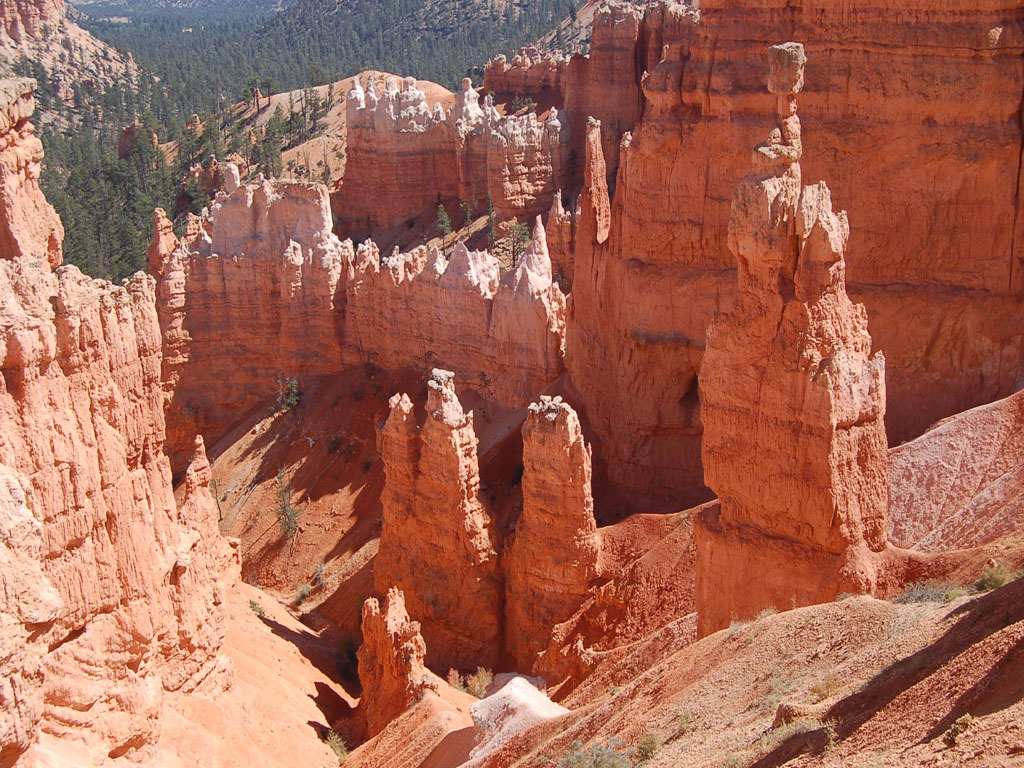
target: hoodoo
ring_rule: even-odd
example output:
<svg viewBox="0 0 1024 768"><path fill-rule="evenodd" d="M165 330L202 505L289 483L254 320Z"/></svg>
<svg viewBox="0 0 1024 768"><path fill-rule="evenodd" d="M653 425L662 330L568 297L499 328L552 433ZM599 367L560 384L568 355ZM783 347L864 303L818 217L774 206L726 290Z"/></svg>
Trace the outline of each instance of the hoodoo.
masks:
<svg viewBox="0 0 1024 768"><path fill-rule="evenodd" d="M776 96L777 126L753 153L754 172L740 183L733 200L728 243L737 260L739 285L733 309L712 322L699 378L704 432L702 448L706 482L719 498L719 505L697 519L697 606L700 632L706 634L769 607L782 608L828 601L841 593L871 593L877 583L872 556L886 547L887 447L884 426L885 400L884 359L880 353L872 354L865 307L853 304L846 294L844 253L850 233L846 213L835 214L827 185L801 186L802 143L795 99L803 84L805 56L802 44L790 43L770 48L769 91Z"/></svg>
<svg viewBox="0 0 1024 768"><path fill-rule="evenodd" d="M523 505L506 565L506 647L516 660L518 669L530 671L538 655L547 649L552 628L570 618L589 595L592 581L596 578L600 545L593 510L590 448L585 444L576 412L558 397L545 397L531 405L523 430Z"/></svg>
<svg viewBox="0 0 1024 768"><path fill-rule="evenodd" d="M502 594L495 535L490 517L479 497L480 477L472 412L465 413L455 392L453 373L435 369L429 382L424 426L417 427L411 402L406 395L395 395L390 402L391 412L380 433L380 450L387 478L382 496L383 524L380 547L374 566L374 584L381 593L395 585L403 591L410 615L421 624L429 664L440 669L471 669L479 665L494 667L501 650L501 608Z"/></svg>

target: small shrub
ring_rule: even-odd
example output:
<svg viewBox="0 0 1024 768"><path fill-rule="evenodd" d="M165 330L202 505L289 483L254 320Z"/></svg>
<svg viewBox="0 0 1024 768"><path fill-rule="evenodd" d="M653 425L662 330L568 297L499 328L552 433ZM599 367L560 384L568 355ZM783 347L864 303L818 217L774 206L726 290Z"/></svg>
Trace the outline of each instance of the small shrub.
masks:
<svg viewBox="0 0 1024 768"><path fill-rule="evenodd" d="M458 670L452 668L448 670L447 681L450 686L464 692L466 691L466 683L464 677Z"/></svg>
<svg viewBox="0 0 1024 768"><path fill-rule="evenodd" d="M676 731L673 738L678 738L686 734L691 729L691 718L689 714L684 712L677 717L676 724Z"/></svg>
<svg viewBox="0 0 1024 768"><path fill-rule="evenodd" d="M313 588L311 584L307 583L302 585L297 589L294 602L297 606L301 605L309 596Z"/></svg>
<svg viewBox="0 0 1024 768"><path fill-rule="evenodd" d="M478 667L476 672L467 676L465 681L466 689L470 694L478 698L484 698L486 694L486 690L493 680L493 673L489 670L482 667Z"/></svg>
<svg viewBox="0 0 1024 768"><path fill-rule="evenodd" d="M517 95L512 102L512 113L518 113L524 110L527 112L534 112L537 106L535 101L531 98Z"/></svg>
<svg viewBox="0 0 1024 768"><path fill-rule="evenodd" d="M942 737L944 743L949 747L955 746L959 737L966 732L973 722L974 718L969 714L965 714L958 718L944 733Z"/></svg>
<svg viewBox="0 0 1024 768"><path fill-rule="evenodd" d="M265 611L262 607L257 601L250 599L249 602L249 607L258 617L263 618L265 615Z"/></svg>
<svg viewBox="0 0 1024 768"><path fill-rule="evenodd" d="M607 689L608 694L614 697L622 690L622 686L616 685L609 685Z"/></svg>
<svg viewBox="0 0 1024 768"><path fill-rule="evenodd" d="M298 522L300 511L291 504L291 489L284 467L279 470L277 477L279 499L276 513L282 537L288 539L295 535L299 529Z"/></svg>
<svg viewBox="0 0 1024 768"><path fill-rule="evenodd" d="M792 681L789 679L776 679L771 680L769 687L769 692L754 702L750 705L756 707L767 713L774 713L782 699L792 688Z"/></svg>
<svg viewBox="0 0 1024 768"><path fill-rule="evenodd" d="M893 602L903 604L934 602L948 602L947 594L952 594L953 589L959 589L954 585L932 581L909 583L902 594L893 599Z"/></svg>
<svg viewBox="0 0 1024 768"><path fill-rule="evenodd" d="M997 564L995 565L986 565L983 570L981 576L974 584L975 589L981 592L985 592L993 590L1003 586L1012 581L1024 575L1024 572L1011 573L1003 564Z"/></svg>
<svg viewBox="0 0 1024 768"><path fill-rule="evenodd" d="M278 397L271 409L271 413L289 411L297 407L301 399L301 394L297 379L293 378L286 378L284 379L278 379Z"/></svg>
<svg viewBox="0 0 1024 768"><path fill-rule="evenodd" d="M557 761L558 768L631 768L632 764L628 757L614 746L609 744L600 745L596 744L588 748L584 747L581 741L577 740L571 746L569 750Z"/></svg>
<svg viewBox="0 0 1024 768"><path fill-rule="evenodd" d="M343 763L347 757L348 751L346 744L340 735L335 730L331 729L327 731L325 742L332 750L339 759L339 765Z"/></svg>
<svg viewBox="0 0 1024 768"><path fill-rule="evenodd" d="M315 586L319 586L323 583L325 571L325 562L319 561L315 568L312 584Z"/></svg>
<svg viewBox="0 0 1024 768"><path fill-rule="evenodd" d="M829 674L823 679L818 681L811 687L811 691L815 698L815 704L829 698L837 692L841 686L840 682L833 674Z"/></svg>
<svg viewBox="0 0 1024 768"><path fill-rule="evenodd" d="M637 744L636 751L641 762L651 759L662 745L663 741L659 735L652 731L648 731Z"/></svg>
<svg viewBox="0 0 1024 768"><path fill-rule="evenodd" d="M755 618L756 621L758 621L778 613L777 609L773 606L768 606L760 611Z"/></svg>

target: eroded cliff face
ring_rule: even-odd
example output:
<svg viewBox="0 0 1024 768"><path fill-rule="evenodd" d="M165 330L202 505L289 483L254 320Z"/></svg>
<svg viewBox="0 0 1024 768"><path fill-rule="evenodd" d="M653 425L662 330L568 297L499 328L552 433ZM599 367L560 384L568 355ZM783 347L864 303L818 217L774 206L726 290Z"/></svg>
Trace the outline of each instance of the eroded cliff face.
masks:
<svg viewBox="0 0 1024 768"><path fill-rule="evenodd" d="M26 35L33 38L39 38L42 34L45 25L56 27L64 17L65 8L63 0L3 0L0 4L0 26L8 38L16 43L20 43Z"/></svg>
<svg viewBox="0 0 1024 768"><path fill-rule="evenodd" d="M157 215L155 236L149 252L150 272L159 276L157 295L163 342L163 381L170 429L167 446L177 475L182 469L194 434L202 434L212 445L249 410L282 387L285 380L333 372L341 369L346 279L353 252L333 235L327 192L322 185L261 180L218 196L205 219L178 245L163 218Z"/></svg>
<svg viewBox="0 0 1024 768"><path fill-rule="evenodd" d="M162 691L217 690L231 676L217 655L224 632L221 598L232 553L217 531L216 507L206 488L209 477L202 442L196 444L181 507L174 502L169 462L164 452L165 425L160 377L161 345L153 279L139 274L119 286L85 277L74 266L57 269L41 259L6 252L0 262L0 301L4 309L0 332L0 450L4 583L11 588L0 612L4 648L22 642L3 655L4 701L0 758L7 765L34 744L48 764L65 764L71 744L80 763L127 755L141 761L158 736ZM23 252L45 252L51 232L27 231Z"/></svg>
<svg viewBox="0 0 1024 768"><path fill-rule="evenodd" d="M795 97L803 85L806 58L802 44L789 43L771 48L768 90L776 96L777 126L753 153L754 172L739 184L733 201L728 240L738 262L739 287L733 308L712 323L700 374L705 478L720 504L698 518L696 583L699 632L706 634L755 615L760 609L826 602L841 593L873 593L878 580L873 557L887 546L887 449L884 426L885 370L881 353L872 354L865 307L852 304L845 291L845 253L850 231L846 213L835 214L827 185L802 187L800 162L803 150Z"/></svg>
<svg viewBox="0 0 1024 768"><path fill-rule="evenodd" d="M343 230L391 229L436 207L441 200L466 202L477 216L485 210L489 195L497 215L502 219L546 212L555 191L567 183L571 151L569 130L563 115L553 108L542 122L535 113L502 116L488 96L481 106L479 96L467 78L450 109L437 100L432 106L413 78L406 78L400 89L395 78L389 78L381 95L374 87L364 90L357 80L347 99L347 156L345 176L332 198L333 209Z"/></svg>
<svg viewBox="0 0 1024 768"><path fill-rule="evenodd" d="M255 407L280 390L283 382L338 372L351 365L367 363L395 371L406 367L425 372L438 365L457 371L461 384L508 408L520 408L563 372L565 298L554 280L542 223L536 222L531 241L514 268L501 277L496 257L456 244L449 260L437 250L419 249L382 258L371 240L354 249L350 241L340 242L331 232L326 188L315 184L260 180L218 196L206 217L195 221L180 244L164 214L157 212L149 255L150 272L158 277L158 306L163 338L163 374L169 429L168 446L176 475L182 471L193 434L202 434L211 446Z"/></svg>
<svg viewBox="0 0 1024 768"><path fill-rule="evenodd" d="M381 259L373 243L364 243L358 251L347 297L346 343L355 359L394 370L405 367L421 370L437 365L456 372L459 383L506 407L518 409L563 372L562 355L564 332L565 299L553 278L543 226L536 223L531 241L514 268L501 277L497 259L485 251L469 251L463 243L456 244L448 261L438 250L417 249L407 254L396 253Z"/></svg>
<svg viewBox="0 0 1024 768"><path fill-rule="evenodd" d="M391 400L391 412L380 433L380 450L387 477L382 495L383 521L380 546L374 566L374 585L380 593L396 587L404 591L410 615L420 623L427 648L427 662L436 669L472 669L479 665L493 669L502 651L502 583L497 552L501 548L490 515L479 496L480 476L472 412L465 413L456 394L452 373L435 369L428 385L426 421L418 427L408 395L395 395Z"/></svg>
<svg viewBox="0 0 1024 768"><path fill-rule="evenodd" d="M621 148L608 242L599 246L577 235L575 271L567 332L567 366L583 400L597 455L607 460L613 481L658 503L685 504L702 499L701 422L696 383L710 318L730 308L735 290L734 261L726 246L732 185L746 173L746 148L761 140L771 108L759 69L748 64L779 39L806 39L811 60L800 110L812 142L803 166L806 180L828 179L836 205L847 210L852 224L847 279L851 296L867 306L873 343L886 354L888 383L887 425L890 442L904 441L944 416L1013 392L1022 366L1020 262L1013 246L1019 228L1017 168L1021 150L1021 128L1015 112L1024 86L1021 22L1011 3L886 3L875 5L768 2L751 5L725 0L702 2L699 14L676 3L647 8L632 61L643 92L643 113Z"/></svg>
<svg viewBox="0 0 1024 768"><path fill-rule="evenodd" d="M3 138L0 147L0 259L43 259L54 269L62 263L62 243L65 231L57 214L45 199L39 185L39 176L43 154L42 142L34 135L34 127L29 120L34 110L34 97L35 81L27 78L0 80L0 134Z"/></svg>

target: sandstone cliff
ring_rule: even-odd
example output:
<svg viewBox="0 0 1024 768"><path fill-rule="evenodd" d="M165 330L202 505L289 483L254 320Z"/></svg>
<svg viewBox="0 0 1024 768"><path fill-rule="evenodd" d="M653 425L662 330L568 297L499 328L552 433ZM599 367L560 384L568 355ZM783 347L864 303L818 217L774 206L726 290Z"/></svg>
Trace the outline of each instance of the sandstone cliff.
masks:
<svg viewBox="0 0 1024 768"><path fill-rule="evenodd" d="M871 554L886 547L887 451L883 420L885 409L884 358L872 354L865 307L853 304L846 295L844 254L850 234L846 214L835 214L826 184L801 188L802 138L795 97L803 85L805 56L802 44L790 43L770 48L769 91L776 95L777 126L753 154L754 171L736 188L728 240L738 262L739 286L733 309L712 322L700 374L705 478L721 505L698 518L696 583L699 630L704 635L766 608L826 602L842 592L873 592L877 581Z"/></svg>
<svg viewBox="0 0 1024 768"><path fill-rule="evenodd" d="M572 304L567 325L567 365L592 428L595 456L607 461L612 481L656 503L682 505L706 498L699 449L702 429L696 385L709 320L732 305L736 265L726 246L732 185L746 172L746 149L763 137L769 105L759 68L748 65L769 44L795 36L807 40L810 63L800 112L815 144L802 165L807 179L828 178L833 197L854 222L849 245L848 283L851 296L867 306L873 343L887 356L888 436L894 444L913 436L941 417L1012 393L1022 363L1019 324L1022 269L1012 247L1019 226L1017 166L1023 142L1016 111L1024 81L1020 55L1024 34L1010 3L959 4L887 3L867 9L849 4L766 2L753 7L728 0L702 1L699 15L681 5L667 2L646 8L629 66L642 87L642 113L621 150L608 242L598 247L577 234Z"/></svg>
<svg viewBox="0 0 1024 768"><path fill-rule="evenodd" d="M22 250L0 258L0 369L0 464L3 468L2 502L3 580L12 590L2 606L3 645L4 709L0 758L6 765L37 742L39 754L50 754L56 739L75 745L79 761L90 762L129 754L140 759L158 738L163 691L215 690L229 681L229 671L216 654L223 638L222 582L232 554L217 530L216 508L206 488L209 476L202 443L197 443L180 508L175 502L164 444L165 426L160 376L161 348L153 279L140 274L118 286L85 277L74 266L51 271L51 263L22 254L45 253L53 232L37 228L23 231ZM56 213L28 190L28 205L46 206L41 219L56 221ZM24 213L26 200L2 198ZM18 145L7 133L7 147Z"/></svg>
<svg viewBox="0 0 1024 768"><path fill-rule="evenodd" d="M553 108L542 122L534 112L516 116L501 116L488 97L482 105L468 78L450 110L437 100L432 109L426 95L412 78L406 78L400 90L394 78L389 78L381 95L374 87L364 90L357 79L347 101L347 158L344 178L332 197L332 207L343 231L386 230L415 219L423 210L435 210L440 201L465 201L477 215L485 210L489 196L500 219L543 213L549 208L554 192L565 185L570 168L570 134L564 117Z"/></svg>
<svg viewBox="0 0 1024 768"><path fill-rule="evenodd" d="M330 232L331 220L326 190L322 185L261 180L218 196L195 236L177 245L160 216L150 254L150 272L159 275L158 306L163 342L163 378L169 431L168 448L177 475L181 470L194 434L202 434L211 446L251 408L279 390L284 381L336 371L340 368L347 267L352 253Z"/></svg>
<svg viewBox="0 0 1024 768"><path fill-rule="evenodd" d="M176 474L181 472L193 434L202 434L211 446L254 407L279 391L284 381L337 372L353 364L370 363L393 371L406 367L425 372L439 365L456 371L464 385L507 407L519 408L562 373L565 299L553 278L543 227L539 224L515 268L499 280L498 261L489 254L456 245L448 261L438 250L428 254L424 247L382 258L371 240L354 249L350 241L340 242L331 232L326 188L315 184L261 180L219 195L208 213L179 244L165 217L157 213L149 256L151 274L158 276L158 305L163 338L163 375L169 425L168 446Z"/></svg>
<svg viewBox="0 0 1024 768"><path fill-rule="evenodd" d="M23 78L0 81L0 133L3 137L3 143L0 147L0 259L43 259L54 269L62 263L62 245L64 230L57 214L45 199L39 187L39 177L43 152L42 144L34 134L34 126L28 121L34 110L33 96L35 81Z"/></svg>
<svg viewBox="0 0 1024 768"><path fill-rule="evenodd" d="M374 585L382 593L394 586L404 591L410 615L420 623L427 648L427 662L436 669L471 669L479 665L493 668L500 654L502 639L502 584L497 553L498 545L490 516L479 497L479 468L472 412L465 413L455 393L453 374L435 369L428 385L426 421L418 427L411 402L406 395L395 395L391 401L391 412L380 433L380 452L385 465L386 481L382 496L383 522L380 546L374 566Z"/></svg>
<svg viewBox="0 0 1024 768"><path fill-rule="evenodd" d="M3 0L0 4L0 30L13 42L20 43L26 35L33 38L39 38L42 34L44 26L56 27L64 17L65 8L63 0Z"/></svg>

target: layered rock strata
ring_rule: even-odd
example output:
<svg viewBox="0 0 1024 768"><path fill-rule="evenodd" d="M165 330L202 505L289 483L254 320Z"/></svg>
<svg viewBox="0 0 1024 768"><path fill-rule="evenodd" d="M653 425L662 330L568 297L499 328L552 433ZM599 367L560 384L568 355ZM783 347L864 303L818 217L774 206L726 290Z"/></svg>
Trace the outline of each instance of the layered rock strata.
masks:
<svg viewBox="0 0 1024 768"><path fill-rule="evenodd" d="M537 657L547 648L553 626L569 619L590 594L592 582L597 576L600 545L593 509L590 448L585 444L577 414L559 398L544 397L531 405L523 429L523 508L516 525L515 535L506 560L505 633L507 650L515 660L517 669L530 672Z"/></svg>
<svg viewBox="0 0 1024 768"><path fill-rule="evenodd" d="M405 711L429 690L437 688L424 664L426 648L418 623L409 619L403 594L399 589L393 588L388 590L383 606L375 599L368 599L362 607L362 625L363 643L358 652L358 671L360 683L364 693L358 705L366 728L366 737L371 738L385 728L390 721Z"/></svg>
<svg viewBox="0 0 1024 768"><path fill-rule="evenodd" d="M776 0L751 6L724 0L706 0L697 14L677 3L659 3L646 9L633 53L622 61L642 85L642 118L631 127L617 173L610 237L600 248L577 236L573 302L568 325L567 364L594 431L595 452L608 462L612 481L663 506L701 500L701 419L695 383L703 354L705 328L716 313L729 310L735 289L735 263L726 246L733 181L746 173L746 151L763 136L766 105L760 68L748 65L770 43L797 36L807 39L812 61L800 107L816 148L803 163L808 179L828 178L834 198L859 225L850 235L849 294L869 308L871 338L887 357L888 437L895 443L916 435L937 419L1014 392L1024 361L1020 333L1022 268L1014 246L1020 225L1017 167L1023 144L1016 110L1024 83L1024 32L1011 2L939 5L929 2L885 3L871 7ZM573 130L572 92L569 87L566 108Z"/></svg>
<svg viewBox="0 0 1024 768"><path fill-rule="evenodd" d="M332 234L327 191L322 185L261 180L219 195L192 237L177 245L164 217L157 216L155 236L149 252L150 272L159 276L157 295L163 342L163 378L169 431L168 448L177 474L182 469L194 435L200 433L212 445L251 408L280 389L284 380L334 372L341 368L346 280L353 253Z"/></svg>
<svg viewBox="0 0 1024 768"><path fill-rule="evenodd" d="M360 245L347 295L346 344L356 359L394 369L404 367L424 370L436 365L455 371L462 385L476 390L486 398L512 408L522 407L562 372L565 300L553 277L543 226L537 222L531 241L514 268L501 277L497 259L484 251L469 251L461 242L455 246L449 261L437 250L417 249L407 254L396 254L381 259L372 243Z"/></svg>
<svg viewBox="0 0 1024 768"><path fill-rule="evenodd" d="M39 185L43 148L29 119L33 113L35 81L27 78L0 80L0 134L3 138L0 144L0 259L43 259L54 269L62 263L63 226L55 211L45 199Z"/></svg>
<svg viewBox="0 0 1024 768"><path fill-rule="evenodd" d="M514 268L501 277L497 259L486 252L469 251L461 242L448 260L438 251L421 248L383 258L371 240L354 249L350 241L340 242L331 232L326 189L320 185L263 180L217 196L208 213L179 244L164 214L157 212L149 255L149 272L158 277L158 306L164 342L164 380L169 425L168 447L177 474L182 470L193 434L201 433L212 446L245 414L279 390L283 381L333 373L353 364L370 363L393 370L405 367L426 371L441 365L456 371L464 385L507 407L520 408L563 372L565 299L553 277L543 226L537 222L531 241Z"/></svg>
<svg viewBox="0 0 1024 768"><path fill-rule="evenodd" d="M777 126L753 153L754 172L740 183L734 197L728 240L738 262L739 285L733 308L712 322L699 378L704 426L703 453L706 482L719 498L719 506L698 517L696 588L699 632L706 634L768 607L785 608L828 601L843 592L872 593L877 583L873 554L886 548L887 496L887 447L884 427L885 371L882 354L872 355L866 310L850 301L845 290L845 253L850 231L845 213L835 214L826 184L801 187L802 138L795 97L803 86L805 55L802 45L789 43L771 48L768 90L776 96Z"/></svg>
<svg viewBox="0 0 1024 768"><path fill-rule="evenodd" d="M0 5L0 29L13 43L21 43L26 37L41 38L45 26L56 28L64 17L65 7L63 0L1 0Z"/></svg>
<svg viewBox="0 0 1024 768"><path fill-rule="evenodd" d="M202 683L214 688L228 680L216 653L223 638L222 577L231 555L219 536L215 504L206 489L210 474L200 445L188 474L183 506L175 505L164 441L163 397L160 382L160 334L152 279L139 274L121 287L84 277L72 266L53 273L42 260L0 261L0 293L5 311L0 340L3 377L0 394L0 464L22 479L5 484L16 514L4 529L8 548L37 564L19 573L25 592L14 616L47 651L37 672L24 658L3 675L32 689L15 694L29 711L12 744L0 744L0 753L11 754L41 733L79 743L88 760L137 752L157 739L162 690L191 690Z"/></svg>
<svg viewBox="0 0 1024 768"><path fill-rule="evenodd" d="M497 553L498 544L492 522L479 496L480 477L472 412L465 413L455 393L453 374L436 369L428 383L427 412L424 424L418 427L409 397L397 394L390 400L391 412L379 436L380 451L385 467L386 480L382 495L383 523L379 550L374 565L374 585L381 593L395 585L405 593L409 614L420 623L427 646L427 662L436 669L471 669L479 665L493 668L500 655L502 640L502 583Z"/></svg>
<svg viewBox="0 0 1024 768"><path fill-rule="evenodd" d="M477 215L485 210L489 196L498 217L503 219L543 213L549 208L554 192L565 185L570 165L569 131L564 118L552 109L544 122L534 113L503 117L488 97L482 106L468 78L455 98L455 106L447 110L438 102L431 110L426 96L411 77L405 79L401 88L392 77L379 97L374 88L364 89L357 79L347 98L347 158L344 178L332 198L332 206L342 230L359 231L397 227L427 209L435 210L440 200L467 202Z"/></svg>

